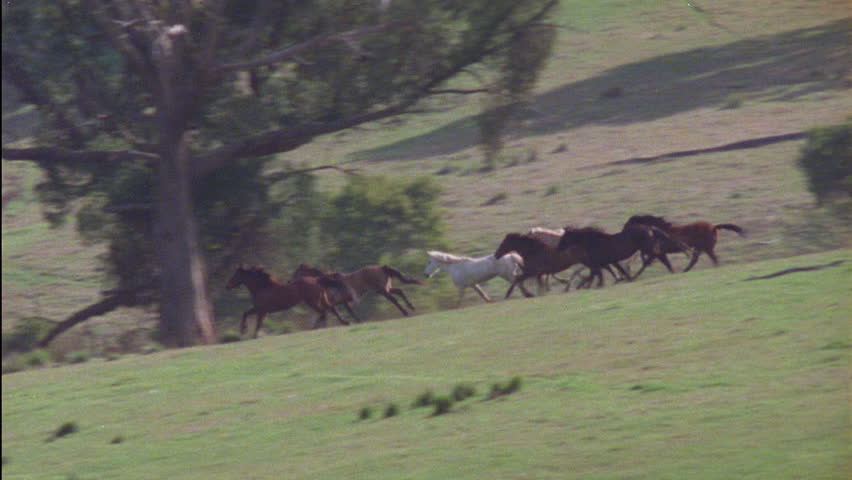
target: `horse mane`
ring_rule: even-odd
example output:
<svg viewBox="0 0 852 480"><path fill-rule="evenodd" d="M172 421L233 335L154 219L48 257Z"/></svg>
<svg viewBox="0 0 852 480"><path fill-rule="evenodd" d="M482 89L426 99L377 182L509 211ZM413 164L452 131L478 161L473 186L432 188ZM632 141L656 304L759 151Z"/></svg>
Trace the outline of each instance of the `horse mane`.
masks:
<svg viewBox="0 0 852 480"><path fill-rule="evenodd" d="M664 230L673 228L673 224L668 221L662 216L646 215L633 215L627 222L627 224L641 224L654 226L660 228Z"/></svg>
<svg viewBox="0 0 852 480"><path fill-rule="evenodd" d="M546 243L532 235L528 234L514 232L506 235L505 240L511 239L514 241L519 241L525 244L529 245L533 245L539 248L544 247L549 247Z"/></svg>
<svg viewBox="0 0 852 480"><path fill-rule="evenodd" d="M544 227L533 227L528 230L527 234L532 234L532 235L541 233L561 236L564 232L564 229L552 229Z"/></svg>
<svg viewBox="0 0 852 480"><path fill-rule="evenodd" d="M461 256L445 252L437 251L427 251L427 255L432 258L440 262L445 263L458 263L466 261L471 260L471 257Z"/></svg>

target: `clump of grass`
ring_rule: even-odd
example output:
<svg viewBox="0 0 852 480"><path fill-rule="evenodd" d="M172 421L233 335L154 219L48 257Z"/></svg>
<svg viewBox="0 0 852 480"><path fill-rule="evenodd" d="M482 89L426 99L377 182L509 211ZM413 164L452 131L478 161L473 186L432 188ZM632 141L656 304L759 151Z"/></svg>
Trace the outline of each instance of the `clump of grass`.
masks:
<svg viewBox="0 0 852 480"><path fill-rule="evenodd" d="M548 186L543 196L551 196L559 193L560 189L559 185L554 184L550 184L552 185Z"/></svg>
<svg viewBox="0 0 852 480"><path fill-rule="evenodd" d="M124 437L121 435L116 435L110 442L110 444L120 444L124 442Z"/></svg>
<svg viewBox="0 0 852 480"><path fill-rule="evenodd" d="M453 390L451 395L454 400L458 402L464 401L466 399L476 395L476 391L475 387L471 384L465 383L460 383L455 386Z"/></svg>
<svg viewBox="0 0 852 480"><path fill-rule="evenodd" d="M91 359L91 353L86 350L78 350L67 354L66 361L70 363L85 363Z"/></svg>
<svg viewBox="0 0 852 480"><path fill-rule="evenodd" d="M522 387L522 378L519 376L515 376L506 383L505 384L497 383L493 384L490 392L487 398L492 399L511 394L517 392Z"/></svg>
<svg viewBox="0 0 852 480"><path fill-rule="evenodd" d="M50 441L70 435L79 432L79 427L77 423L72 421L62 423L47 441Z"/></svg>
<svg viewBox="0 0 852 480"><path fill-rule="evenodd" d="M388 418L393 417L399 414L399 408L397 404L393 403L389 403L386 407L384 411L384 418Z"/></svg>
<svg viewBox="0 0 852 480"><path fill-rule="evenodd" d="M359 412L358 418L363 421L371 418L373 414L373 410L371 406L366 406L362 408Z"/></svg>
<svg viewBox="0 0 852 480"><path fill-rule="evenodd" d="M50 354L45 350L41 349L37 349L30 352L24 355L24 360L25 364L29 367L41 367L46 365L50 363Z"/></svg>
<svg viewBox="0 0 852 480"><path fill-rule="evenodd" d="M437 416L449 413L451 409L453 404L453 399L449 396L445 395L441 395L434 398L433 403L434 407L433 416Z"/></svg>
<svg viewBox="0 0 852 480"><path fill-rule="evenodd" d="M417 408L426 407L432 405L434 401L435 397L434 393L430 390L426 390L417 396L412 404L412 408Z"/></svg>

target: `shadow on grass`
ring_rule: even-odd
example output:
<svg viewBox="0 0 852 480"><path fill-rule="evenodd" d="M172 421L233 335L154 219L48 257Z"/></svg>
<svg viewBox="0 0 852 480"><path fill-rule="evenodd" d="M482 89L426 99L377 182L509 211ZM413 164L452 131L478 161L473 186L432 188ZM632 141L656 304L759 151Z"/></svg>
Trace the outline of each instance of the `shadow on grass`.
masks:
<svg viewBox="0 0 852 480"><path fill-rule="evenodd" d="M813 93L843 87L837 82L848 74L851 56L848 50L848 33L852 27L852 21L845 19L810 28L747 39L712 48L704 48L664 55L610 69L595 77L561 87L536 97L533 110L527 118L524 130L515 133L520 136L545 134L590 125L622 125L655 120L691 110L708 107L729 108L733 100L793 101ZM474 117L467 117L420 136L403 140L378 149L359 152L354 157L363 160L383 160L398 159L401 151L409 159L449 154L475 145L479 136Z"/></svg>

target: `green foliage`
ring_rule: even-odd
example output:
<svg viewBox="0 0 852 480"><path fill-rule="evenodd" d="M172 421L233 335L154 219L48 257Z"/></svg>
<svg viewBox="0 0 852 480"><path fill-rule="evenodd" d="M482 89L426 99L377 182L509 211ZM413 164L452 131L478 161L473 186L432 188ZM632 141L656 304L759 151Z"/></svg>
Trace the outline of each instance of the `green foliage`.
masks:
<svg viewBox="0 0 852 480"><path fill-rule="evenodd" d="M56 439L79 432L79 426L75 421L70 421L64 423L57 428L52 435L52 439Z"/></svg>
<svg viewBox="0 0 852 480"><path fill-rule="evenodd" d="M24 355L23 358L25 364L30 367L42 367L47 365L50 363L51 359L50 353L48 351L41 349L37 349L29 352Z"/></svg>
<svg viewBox="0 0 852 480"><path fill-rule="evenodd" d="M369 406L365 406L360 409L359 412L358 416L359 420L366 420L370 419L373 415L373 408Z"/></svg>
<svg viewBox="0 0 852 480"><path fill-rule="evenodd" d="M65 360L70 363L84 363L90 360L92 356L90 351L85 350L76 350L66 355Z"/></svg>
<svg viewBox="0 0 852 480"><path fill-rule="evenodd" d="M809 133L807 142L803 148L798 159L798 166L804 170L807 177L810 191L816 196L818 202L821 206L832 197L837 196L848 201L852 193L852 119L845 124L815 129Z"/></svg>
<svg viewBox="0 0 852 480"><path fill-rule="evenodd" d="M322 234L333 247L326 262L342 270L359 268L366 264L378 262L384 256L401 256L407 249L433 247L442 243L443 230L438 203L440 189L428 176L412 179L392 179L388 177L373 177L359 176L350 178L347 184L340 193L332 198L322 223Z"/></svg>
<svg viewBox="0 0 852 480"><path fill-rule="evenodd" d="M384 418L390 418L398 415L400 411L399 407L397 404L393 403L389 403L386 407L384 411Z"/></svg>
<svg viewBox="0 0 852 480"><path fill-rule="evenodd" d="M221 334L220 339L220 343L229 343L238 342L242 340L241 335L237 332L233 330L228 330Z"/></svg>
<svg viewBox="0 0 852 480"><path fill-rule="evenodd" d="M435 394L430 390L426 390L417 396L413 402L412 407L416 408L420 408L429 406L433 404L435 398Z"/></svg>
<svg viewBox="0 0 852 480"><path fill-rule="evenodd" d="M487 399L494 399L502 396L509 395L518 391L522 385L522 377L518 376L514 376L506 383L493 383Z"/></svg>
<svg viewBox="0 0 852 480"><path fill-rule="evenodd" d="M455 401L460 402L465 400L476 395L476 391L475 387L471 384L467 383L461 383L456 385L453 389L451 396Z"/></svg>
<svg viewBox="0 0 852 480"><path fill-rule="evenodd" d="M36 317L31 317L20 320L8 333L3 333L2 338L2 347L4 356L10 353L17 352L26 352L32 350L38 341L46 335L53 325L49 320Z"/></svg>
<svg viewBox="0 0 852 480"><path fill-rule="evenodd" d="M454 403L453 398L447 395L439 395L434 398L433 401L434 408L433 412L433 416L437 416L445 414L450 412Z"/></svg>

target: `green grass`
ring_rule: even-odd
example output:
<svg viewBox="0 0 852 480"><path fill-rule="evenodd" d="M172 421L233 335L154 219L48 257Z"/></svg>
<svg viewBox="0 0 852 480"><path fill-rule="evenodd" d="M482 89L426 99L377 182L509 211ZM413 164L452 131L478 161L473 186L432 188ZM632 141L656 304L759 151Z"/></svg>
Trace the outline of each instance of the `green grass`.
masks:
<svg viewBox="0 0 852 480"><path fill-rule="evenodd" d="M423 479L464 478L840 479L848 464L848 388L851 250L845 250L657 277L611 288L504 302L386 322L275 337L6 375L2 376L4 478L198 478ZM475 386L479 395L454 406L448 414L433 417L430 409L413 409L409 403L424 391L447 392L461 382ZM826 263L846 259L840 266L757 281L742 280L791 267ZM514 394L484 402L490 384L521 376L524 386ZM358 421L359 409L393 403L402 406L397 416ZM71 421L80 427L78 433L47 442L57 427Z"/></svg>

